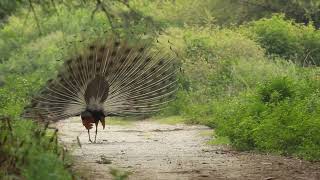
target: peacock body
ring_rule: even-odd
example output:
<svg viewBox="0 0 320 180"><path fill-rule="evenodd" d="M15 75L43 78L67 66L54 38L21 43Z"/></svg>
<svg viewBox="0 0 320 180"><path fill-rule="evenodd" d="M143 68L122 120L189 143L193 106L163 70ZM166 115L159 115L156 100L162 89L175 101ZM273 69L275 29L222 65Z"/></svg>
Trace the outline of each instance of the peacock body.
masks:
<svg viewBox="0 0 320 180"><path fill-rule="evenodd" d="M33 97L30 105L25 108L24 117L44 121L58 121L71 117L80 115L84 126L88 131L90 141L91 141L89 131L95 123L97 132L97 126L100 121L105 128L105 117L110 116L124 116L150 114L158 111L173 98L174 93L176 89L176 70L173 56L161 54L162 52L153 50L150 45L142 44L131 44L125 41L110 40L105 43L95 43L91 45L80 55L65 61L63 66L57 75L55 79L50 79L37 95Z"/></svg>

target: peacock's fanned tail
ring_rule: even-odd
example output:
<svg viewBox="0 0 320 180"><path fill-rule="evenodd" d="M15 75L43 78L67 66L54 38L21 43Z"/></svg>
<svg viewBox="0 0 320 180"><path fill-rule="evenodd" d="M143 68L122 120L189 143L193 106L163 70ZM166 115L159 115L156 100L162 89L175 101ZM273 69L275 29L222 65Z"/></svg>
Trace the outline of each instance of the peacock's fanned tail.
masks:
<svg viewBox="0 0 320 180"><path fill-rule="evenodd" d="M159 111L167 103L172 100L176 87L176 69L174 66L174 57L155 50L150 46L143 44L138 44L131 45L126 42L110 41L101 45L97 43L92 45L79 56L66 61L55 79L48 81L43 89L33 98L30 106L26 107L24 117L29 118L55 121L78 115L87 109L94 110L102 110L107 115L117 115L121 116L147 114Z"/></svg>

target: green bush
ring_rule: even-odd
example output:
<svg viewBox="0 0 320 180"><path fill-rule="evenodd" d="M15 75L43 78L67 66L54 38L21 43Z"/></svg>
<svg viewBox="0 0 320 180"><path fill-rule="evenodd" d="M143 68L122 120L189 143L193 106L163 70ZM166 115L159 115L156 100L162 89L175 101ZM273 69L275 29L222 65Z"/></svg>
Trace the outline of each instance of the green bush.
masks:
<svg viewBox="0 0 320 180"><path fill-rule="evenodd" d="M15 75L11 75L7 77L3 87L0 87L0 115L5 116L15 117L15 118L19 117L23 109L22 108L28 103L30 96L34 93L40 88L41 82L41 77L40 79L41 74L35 74L33 75L24 77Z"/></svg>
<svg viewBox="0 0 320 180"><path fill-rule="evenodd" d="M250 32L255 33L256 39L267 51L270 54L276 54L282 57L287 58L293 58L302 53L301 51L303 50L299 41L302 31L302 26L296 24L292 21L285 20L283 15L276 15L269 19L263 19L256 21L252 22L250 27Z"/></svg>
<svg viewBox="0 0 320 180"><path fill-rule="evenodd" d="M262 102L267 103L276 103L283 100L291 98L293 95L293 91L291 86L291 82L288 81L287 78L282 78L278 79L273 79L270 83L265 85L261 87L260 86L258 93Z"/></svg>
<svg viewBox="0 0 320 180"><path fill-rule="evenodd" d="M173 102L164 113L167 115L183 115L191 123L199 123L206 124L213 127L215 125L209 122L211 113L211 103L217 99L236 94L243 89L249 84L254 85L258 81L250 82L257 77L252 77L249 72L255 72L257 76L264 76L261 72L254 69L268 69L263 71L275 71L275 67L266 68L264 58L264 52L257 43L240 34L229 29L219 29L205 28L197 29L187 26L184 28L171 28L167 30L167 35L162 35L157 39L161 42L170 42L179 55L182 61L180 76L179 80L180 88L176 101Z"/></svg>
<svg viewBox="0 0 320 180"><path fill-rule="evenodd" d="M33 122L19 119L14 120L9 118L8 121L4 119L1 119L0 124L0 146L1 144L0 152L1 154L0 179L26 179L30 180L37 179L50 179L54 180L63 179L63 180L72 179L70 172L71 171L64 167L69 163L60 158L66 158L66 155L62 155L62 150L56 143L56 137L55 133L49 133L43 129L45 128L37 125Z"/></svg>
<svg viewBox="0 0 320 180"><path fill-rule="evenodd" d="M186 0L164 1L148 1L134 0L130 1L130 5L144 14L149 17L150 16L158 22L165 24L165 26L172 26L170 27L179 26L183 26L186 24L194 26L214 26L215 21L215 17L213 16L213 12L208 7L210 0L195 1L191 0Z"/></svg>
<svg viewBox="0 0 320 180"><path fill-rule="evenodd" d="M239 59L250 61L264 59L264 52L257 43L240 34L229 29L215 29L207 28L197 29L190 27L186 27L184 28L171 28L167 30L167 35L163 35L158 38L160 42L166 42L168 41L174 44L167 47L172 46L178 53L182 62L182 76L181 80L182 88L190 92L202 92L202 95L206 94L208 95L221 94L220 92L224 90L224 86L232 81L232 73L234 64L236 64ZM203 97L200 99L207 99L207 97ZM219 92L215 91L219 88Z"/></svg>
<svg viewBox="0 0 320 180"><path fill-rule="evenodd" d="M320 95L318 89L320 88L319 83L313 80L299 79L294 79L286 77L278 77L261 84L259 88L253 92L249 93L245 93L225 103L224 107L215 112L215 122L218 126L217 131L219 135L229 137L233 145L239 149L244 150L249 150L256 149L261 151L272 152L287 155L295 155L312 160L319 160L320 134L315 132L320 132L320 119L318 118L320 111L320 102L316 97Z"/></svg>
<svg viewBox="0 0 320 180"><path fill-rule="evenodd" d="M269 55L277 55L288 60L292 60L303 66L310 65L320 65L320 54L319 56L320 48L320 32L311 24L307 26L293 22L292 20L286 20L283 15L275 15L270 18L264 18L260 20L252 22L245 26L242 32L252 38L260 44L266 50Z"/></svg>
<svg viewBox="0 0 320 180"><path fill-rule="evenodd" d="M0 55L1 53L0 63L7 61L13 56L22 55L24 52L24 59L37 59L39 54L33 55L37 52L32 51L28 55L25 50L39 47L40 45L46 47L46 41L48 41L49 48L52 40L59 38L59 43L60 50L65 51L73 48L73 44L76 42L82 41L86 42L91 41L97 37L101 36L105 31L110 30L110 26L106 21L103 13L99 12L95 15L94 19L91 19L91 10L84 8L72 9L74 8L67 8L64 6L58 6L57 9L59 15L55 14L51 15L39 9L36 9L37 15L43 17L39 20L41 33L40 35L36 20L33 18L24 18L28 13L27 11L23 11L19 14L14 16L10 16L7 21L0 30ZM60 58L60 54L65 54L61 53L56 55L55 60Z"/></svg>

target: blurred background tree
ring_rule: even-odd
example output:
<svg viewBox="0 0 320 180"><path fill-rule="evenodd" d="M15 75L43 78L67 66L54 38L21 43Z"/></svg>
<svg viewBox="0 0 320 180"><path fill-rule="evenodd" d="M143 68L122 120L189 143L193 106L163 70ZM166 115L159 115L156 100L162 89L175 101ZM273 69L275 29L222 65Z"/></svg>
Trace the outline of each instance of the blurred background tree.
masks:
<svg viewBox="0 0 320 180"><path fill-rule="evenodd" d="M314 23L316 27L320 27L320 21L319 17L320 13L320 2L316 0L294 0L290 1L268 0L239 0L235 1L233 0L212 0L214 1L207 0L205 3L212 13L213 16L217 18L219 23L224 25L235 24L241 24L250 21L259 19L265 17L270 17L274 13L284 13L288 19L294 19L298 23L303 23L305 24Z"/></svg>

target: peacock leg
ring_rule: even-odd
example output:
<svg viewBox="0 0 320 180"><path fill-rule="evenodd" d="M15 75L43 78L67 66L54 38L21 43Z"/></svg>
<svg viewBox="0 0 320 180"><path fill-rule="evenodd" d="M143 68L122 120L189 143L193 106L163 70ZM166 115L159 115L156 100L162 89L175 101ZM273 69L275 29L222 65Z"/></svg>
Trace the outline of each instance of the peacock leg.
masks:
<svg viewBox="0 0 320 180"><path fill-rule="evenodd" d="M96 143L97 132L98 124L99 123L95 123L96 127L95 135L95 139L94 142Z"/></svg>
<svg viewBox="0 0 320 180"><path fill-rule="evenodd" d="M92 142L92 141L90 137L90 133L88 128L88 130L89 142L93 143Z"/></svg>

